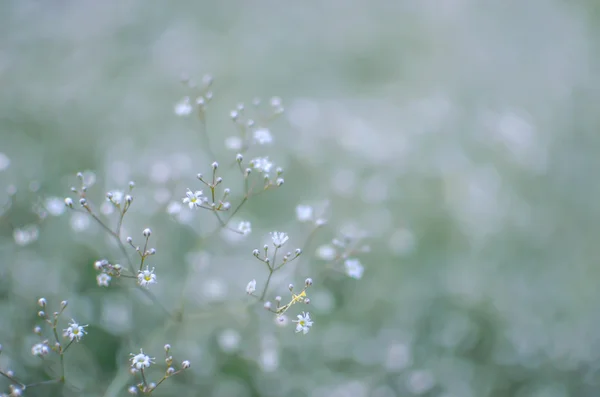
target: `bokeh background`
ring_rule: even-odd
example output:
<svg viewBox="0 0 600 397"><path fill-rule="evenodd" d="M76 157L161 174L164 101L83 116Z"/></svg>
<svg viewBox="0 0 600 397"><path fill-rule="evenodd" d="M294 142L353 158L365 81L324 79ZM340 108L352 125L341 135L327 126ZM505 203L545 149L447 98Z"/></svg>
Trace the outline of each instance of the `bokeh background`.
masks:
<svg viewBox="0 0 600 397"><path fill-rule="evenodd" d="M193 367L160 386L155 396L468 397L541 397L596 396L600 391L599 243L600 91L600 3L594 1L527 0L347 1L62 1L4 0L0 4L0 195L3 205L0 229L0 367L27 383L55 378L59 367L55 356L44 360L31 356L39 297L44 296L55 310L63 299L70 301L60 327L73 318L88 326L88 335L65 355L67 387L52 385L27 390L29 396L123 396L137 379L128 373L128 354L142 349L156 360L149 377L156 380L164 369L162 345L170 342L176 362L189 358ZM252 147L246 157L266 155L285 170L286 185L249 201L233 220L251 220L253 232L241 239L230 233L212 233L219 227L210 213L176 208L187 188L202 188L194 175L209 172L212 160L229 165L236 155L224 142L238 132L228 113L239 103L246 104L246 116L260 119L273 95L283 98L284 114L269 124L275 144ZM91 202L100 210L107 191L124 190L130 180L135 180L134 202L125 219L123 233L141 245L143 228L151 227L158 284L150 288L161 304L179 317L172 319L127 280L115 280L109 288L98 287L93 262L101 258L124 264L123 254L94 221L61 206L79 171L84 172ZM314 235L300 261L275 275L268 296L287 295L287 284L314 278L310 305L290 308L290 317L309 309L315 325L307 335L295 334L293 324L282 327L244 292L247 282L255 277L260 291L268 272L250 253L264 244L273 229L290 233L289 248L304 247L312 227L295 220L296 204L321 205L328 200L327 224ZM341 232L365 234L371 251L357 255L366 269L360 281L331 269L314 252ZM180 81L183 72L199 83L207 72L215 77L207 112L208 147L197 118L175 116L174 105L193 90ZM239 175L223 165L224 185L232 189L232 203L237 204L243 186ZM264 100L261 109L251 109L254 97ZM1 378L0 391L8 392L8 380ZM103 217L114 226L115 213Z"/></svg>

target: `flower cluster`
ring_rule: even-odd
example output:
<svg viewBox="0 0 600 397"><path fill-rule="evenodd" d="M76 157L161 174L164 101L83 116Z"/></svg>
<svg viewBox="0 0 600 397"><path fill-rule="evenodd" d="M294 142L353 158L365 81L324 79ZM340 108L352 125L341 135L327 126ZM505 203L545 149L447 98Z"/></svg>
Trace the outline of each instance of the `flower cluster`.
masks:
<svg viewBox="0 0 600 397"><path fill-rule="evenodd" d="M212 214L219 223L215 231L228 230L242 236L248 236L254 231L249 220L233 220L247 202L256 196L284 185L283 169L275 164L268 155L260 152L276 141L269 124L285 111L280 97L272 97L265 106L259 99L253 100L250 107L239 103L229 114L237 133L224 139L226 148L235 151L235 156L222 169L217 161L213 161L207 174L196 174L197 186L189 188L167 207L167 211L172 214L179 213L194 216L198 213ZM59 215L68 207L74 214L73 230L83 230L87 223L95 222L118 248L116 260L100 259L93 263L98 287L107 288L116 284L130 282L162 308L152 288L159 281L155 266L150 263L157 250L149 245L152 231L149 227L142 230L143 239L135 243L133 237L124 237L123 226L125 217L133 207L135 183L131 181L125 189L115 189L105 193L105 200L97 207L93 205L87 193L96 180L94 172L77 172L78 187L71 187L72 197L64 197L64 207L58 197L47 201L38 211L41 220L49 214ZM293 284L288 284L289 300L276 295L270 300L273 275L295 260L299 266L299 259L320 228L327 224L324 206L302 203L295 208L296 220L311 228L302 247L288 251L284 248L290 244L290 235L281 231L272 231L262 249L254 249L251 254L267 268L267 275L258 283L256 278L247 283L245 292L261 306L273 315L275 325L283 327L289 324L288 314L295 311L295 333L307 334L315 323L308 311L296 311L296 304L309 304L308 290L313 284L313 278L305 278L303 288L295 288ZM42 309L37 313L52 330L45 336L41 326L36 326L33 331L41 339L31 347L31 355L43 358L53 353L60 355L61 373L57 381L65 383L64 354L71 346L81 342L88 332L88 327L72 318L63 329L58 325L67 306L67 301L62 301L60 310L48 315L46 299L40 297L38 304ZM350 278L361 279L364 269L357 255L368 251L368 246L360 244L363 236L345 235L317 248L317 256L329 262L331 269L345 272ZM157 362L142 349L130 355L130 373L139 375L140 381L127 390L132 394L150 394L168 378L190 368L188 359L175 366L170 347L167 343L164 347L166 368L162 377L154 382L150 381L147 370ZM215 159L206 130L206 110L213 97L211 75L205 75L199 85L186 77L183 81L189 93L173 105L175 115L184 117L196 114L202 125L208 153ZM38 238L39 229L35 227L30 229L15 229L15 241L23 246ZM12 372L0 370L0 374L12 381L11 395L20 395L27 385L17 380ZM225 187L224 177L230 175L222 170L238 174L239 186L238 190ZM168 316L173 314L163 308ZM247 155L251 148L253 155ZM59 338L61 328L63 339Z"/></svg>
<svg viewBox="0 0 600 397"><path fill-rule="evenodd" d="M171 344L165 344L164 347L166 368L161 378L156 382L152 382L148 380L148 376L145 374L145 370L155 363L155 358L147 356L141 348L139 353L130 353L130 373L135 374L140 373L140 381L137 385L130 386L128 390L130 394L136 395L139 393L150 394L168 378L178 374L191 367L191 364L189 360L183 360L177 370L172 354L171 356Z"/></svg>

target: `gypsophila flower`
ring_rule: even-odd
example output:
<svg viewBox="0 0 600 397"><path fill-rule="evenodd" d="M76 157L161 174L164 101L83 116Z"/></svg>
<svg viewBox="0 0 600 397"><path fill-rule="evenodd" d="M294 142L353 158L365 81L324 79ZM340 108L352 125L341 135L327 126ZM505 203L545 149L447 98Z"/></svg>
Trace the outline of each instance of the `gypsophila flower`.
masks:
<svg viewBox="0 0 600 397"><path fill-rule="evenodd" d="M175 114L179 116L185 116L189 115L192 111L193 109L189 97L184 97L181 101L175 104L174 109Z"/></svg>
<svg viewBox="0 0 600 397"><path fill-rule="evenodd" d="M157 283L156 276L154 273L155 268L154 267L151 271L148 266L147 266L146 270L140 271L138 273L138 284L141 286L147 287L151 284L155 284Z"/></svg>
<svg viewBox="0 0 600 397"><path fill-rule="evenodd" d="M320 258L324 260L332 260L336 258L337 254L337 250L332 246L328 244L327 244L319 246L316 251L316 255Z"/></svg>
<svg viewBox="0 0 600 397"><path fill-rule="evenodd" d="M361 263L358 259L348 259L344 261L344 265L345 269L347 275L355 279L359 279L363 276L364 268Z"/></svg>
<svg viewBox="0 0 600 397"><path fill-rule="evenodd" d="M186 197L182 200L184 204L188 205L190 209L201 206L203 202L202 191L198 191L192 192L189 188L186 193Z"/></svg>
<svg viewBox="0 0 600 397"><path fill-rule="evenodd" d="M276 231L271 233L271 235L272 241L275 247L279 248L283 246L288 240L289 238L287 234L283 232L278 232Z"/></svg>
<svg viewBox="0 0 600 397"><path fill-rule="evenodd" d="M116 205L120 205L123 199L124 195L125 194L121 191L113 191L107 193L107 199L111 202Z"/></svg>
<svg viewBox="0 0 600 397"><path fill-rule="evenodd" d="M245 235L249 234L252 230L251 227L251 223L247 221L241 221L238 226L238 231Z"/></svg>
<svg viewBox="0 0 600 397"><path fill-rule="evenodd" d="M144 368L148 368L153 362L154 364L154 358L152 358L144 354L142 349L140 349L140 353L138 354L131 353L129 354L133 357L130 358L131 364L132 367L138 370L140 370Z"/></svg>
<svg viewBox="0 0 600 397"><path fill-rule="evenodd" d="M227 149L234 150L240 150L243 146L243 142L241 138L236 136L232 136L225 139L225 146Z"/></svg>
<svg viewBox="0 0 600 397"><path fill-rule="evenodd" d="M254 279L247 284L246 290L247 294L252 294L256 289L256 280Z"/></svg>
<svg viewBox="0 0 600 397"><path fill-rule="evenodd" d="M298 205L296 208L296 216L298 220L298 221L303 222L311 221L313 217L313 209L311 206L307 205Z"/></svg>
<svg viewBox="0 0 600 397"><path fill-rule="evenodd" d="M265 128L258 128L260 129L255 130L253 134L253 138L255 142L259 143L261 145L265 144L269 144L273 142L273 139L269 129Z"/></svg>
<svg viewBox="0 0 600 397"><path fill-rule="evenodd" d="M48 354L49 352L49 348L46 344L39 343L34 345L33 346L31 350L32 355L37 356L44 356Z"/></svg>
<svg viewBox="0 0 600 397"><path fill-rule="evenodd" d="M69 327L65 329L64 330L65 335L72 341L74 340L78 342L87 333L87 332L83 329L89 325L80 325L72 319L71 323L69 323Z"/></svg>
<svg viewBox="0 0 600 397"><path fill-rule="evenodd" d="M268 157L257 157L259 158L255 158L250 161L250 165L255 169L262 173L269 173L273 165L268 159Z"/></svg>
<svg viewBox="0 0 600 397"><path fill-rule="evenodd" d="M128 389L128 393L132 395L137 395L138 393L138 388L135 386L130 386Z"/></svg>
<svg viewBox="0 0 600 397"><path fill-rule="evenodd" d="M281 327L284 327L288 325L289 321L288 317L287 316L283 314L275 317L275 324Z"/></svg>
<svg viewBox="0 0 600 397"><path fill-rule="evenodd" d="M310 327L312 327L313 323L313 321L311 321L310 316L308 312L302 312L302 314L297 315L297 320L293 321L297 323L296 326L296 333L301 332L303 332L303 334L307 334L309 331Z"/></svg>
<svg viewBox="0 0 600 397"><path fill-rule="evenodd" d="M98 286L101 286L108 287L112 277L106 273L102 273L97 275L97 282Z"/></svg>

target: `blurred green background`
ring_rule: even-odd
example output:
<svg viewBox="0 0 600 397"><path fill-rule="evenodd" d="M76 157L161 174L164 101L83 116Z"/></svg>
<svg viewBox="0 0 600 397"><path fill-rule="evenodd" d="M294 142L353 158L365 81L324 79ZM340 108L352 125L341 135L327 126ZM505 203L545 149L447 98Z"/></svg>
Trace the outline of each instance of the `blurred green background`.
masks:
<svg viewBox="0 0 600 397"><path fill-rule="evenodd" d="M193 367L158 387L155 396L468 397L531 397L596 396L600 393L599 237L600 101L600 4L596 1L357 0L337 1L59 1L7 0L0 2L0 198L3 204L0 232L0 367L26 383L56 378L60 367L55 355L43 360L32 356L38 297L44 296L55 311L63 299L70 301L59 328L73 318L88 326L88 335L65 354L67 386L51 385L26 390L28 396L123 396L138 379L128 373L129 355L142 349L157 361L148 374L157 380L164 369L163 345L170 342L176 362L189 358ZM219 227L208 211L173 210L188 188L201 189L196 173L209 174L211 161L219 160L235 206L244 186L238 173L227 168L237 154L224 141L238 132L228 113L242 102L251 118L253 97L261 97L264 112L272 95L282 97L285 113L269 125L275 144L252 147L246 157L267 156L284 169L285 186L250 200L233 219L252 221L252 233L242 239L225 232L206 238ZM125 218L123 234L141 245L143 228L152 227L151 245L158 251L147 263L156 268L158 283L150 289L165 308L181 315L172 320L126 279L114 280L109 288L98 287L93 262L101 258L125 264L122 252L94 221L61 206L79 171L85 172L91 203L101 209L107 191L125 190L130 179L136 182L133 205ZM307 335L295 334L293 324L282 327L244 292L247 282L255 277L260 292L268 271L250 254L262 246L273 229L290 233L289 250L304 246L312 227L295 220L296 204L320 204L329 200L328 223L314 235L300 261L275 274L268 296L288 296L287 285L312 277L311 305L290 308L290 317L309 309L315 325ZM329 269L314 251L344 231L367 233L370 252L357 255L366 269L359 281ZM197 117L176 117L173 106L192 91L179 80L183 72L199 83L207 72L216 78L206 113L210 150ZM0 378L0 392L8 393L10 381ZM116 214L103 217L114 227Z"/></svg>

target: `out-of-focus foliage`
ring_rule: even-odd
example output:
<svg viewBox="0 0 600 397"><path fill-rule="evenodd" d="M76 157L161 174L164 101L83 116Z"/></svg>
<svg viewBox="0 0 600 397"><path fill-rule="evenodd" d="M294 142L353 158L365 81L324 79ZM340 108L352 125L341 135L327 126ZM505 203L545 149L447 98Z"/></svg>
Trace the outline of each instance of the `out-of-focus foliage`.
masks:
<svg viewBox="0 0 600 397"><path fill-rule="evenodd" d="M193 367L161 385L155 396L334 396L371 397L596 396L600 391L600 266L600 182L600 7L596 1L476 1L202 1L162 2L134 0L0 1L0 198L4 204L0 229L0 367L29 383L55 377L59 367L32 356L38 297L44 296L54 308L68 298L67 317L89 325L87 335L65 355L67 388L51 385L26 391L28 396L122 396L135 381L128 371L128 355L143 350L163 366L163 344L171 343L176 360L190 359ZM170 202L180 202L187 188L201 189L196 173L210 174L210 164L217 159L226 170L237 154L224 146L225 139L237 133L228 113L239 103L282 96L286 113L270 125L275 144L253 148L252 156L266 155L285 170L285 186L249 201L234 218L252 221L252 233L240 239L223 233L202 240L218 226L209 212L183 210L177 217L166 213ZM123 234L141 242L143 229L151 226L157 254L149 262L159 277L153 292L164 306L182 315L173 320L124 279L105 289L96 285L94 260L125 261L112 240L92 220L70 211L38 221L39 202L58 212L79 170L96 179L87 197L99 207L107 193L135 180L134 202L125 219ZM304 245L310 229L294 220L296 204L330 202L330 221L311 241L300 261L274 276L270 295L288 296L287 285L312 277L310 313L315 323L308 335L295 334L292 324L282 328L244 293L247 282L255 277L259 288L266 280L265 268L250 253L264 244L270 230L288 231L292 248ZM326 269L314 250L347 229L368 232L371 252L359 255L366 271L360 281ZM176 117L172 107L188 93L180 81L182 71L199 82L206 72L215 75L214 98L207 107L207 127L213 159L197 119ZM237 201L243 185L235 168L222 176ZM1 378L0 391L8 391L9 381Z"/></svg>

